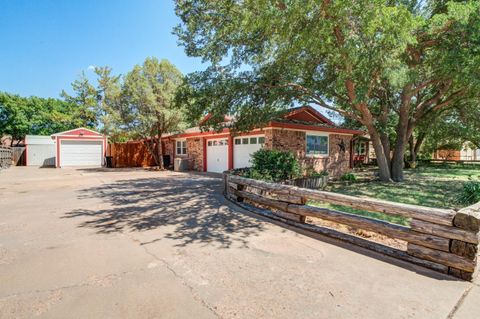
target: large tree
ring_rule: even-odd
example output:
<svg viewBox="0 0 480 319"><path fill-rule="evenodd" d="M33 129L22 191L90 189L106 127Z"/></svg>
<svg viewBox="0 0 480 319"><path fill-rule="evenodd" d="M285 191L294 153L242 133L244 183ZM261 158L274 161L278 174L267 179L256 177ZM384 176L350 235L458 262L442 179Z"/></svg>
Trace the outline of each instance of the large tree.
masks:
<svg viewBox="0 0 480 319"><path fill-rule="evenodd" d="M163 152L161 144L162 135L166 133L173 132L180 129L182 125L184 117L181 109L176 108L174 101L177 90L183 80L183 75L176 67L167 60L159 60L155 58L147 58L142 65L136 65L124 78L122 93L122 100L120 112L124 124L123 128L132 134L132 137L142 139L150 151L154 158L157 165L163 170Z"/></svg>
<svg viewBox="0 0 480 319"><path fill-rule="evenodd" d="M479 100L480 84L480 6L478 1L352 0L333 0L277 1L255 0L238 1L224 0L176 0L176 12L183 22L175 30L188 55L201 57L212 65L205 71L189 75L183 92L195 116L207 110L219 121L226 113L236 114L236 126L242 129L258 125L274 110L299 103L310 103L357 121L365 126L372 140L382 180L402 181L405 149L416 126L428 116L464 99ZM392 123L395 128L393 134L388 128Z"/></svg>
<svg viewBox="0 0 480 319"><path fill-rule="evenodd" d="M25 135L31 134L48 135L75 128L81 126L92 127L94 119L94 114L80 106L58 99L51 98L27 97L22 97L18 95L0 92L0 137L4 135L12 135L12 141L20 141L24 139Z"/></svg>

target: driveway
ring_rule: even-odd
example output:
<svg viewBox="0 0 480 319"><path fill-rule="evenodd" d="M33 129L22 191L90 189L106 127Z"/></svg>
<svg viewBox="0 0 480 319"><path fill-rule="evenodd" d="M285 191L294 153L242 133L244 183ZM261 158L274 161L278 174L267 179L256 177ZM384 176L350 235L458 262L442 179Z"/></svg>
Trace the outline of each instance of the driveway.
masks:
<svg viewBox="0 0 480 319"><path fill-rule="evenodd" d="M147 171L143 170L47 169L15 167L0 173L0 318L327 318L478 318L480 311L480 285L461 281L324 238L312 238L245 212L224 199L221 193L221 181L218 177L198 174Z"/></svg>

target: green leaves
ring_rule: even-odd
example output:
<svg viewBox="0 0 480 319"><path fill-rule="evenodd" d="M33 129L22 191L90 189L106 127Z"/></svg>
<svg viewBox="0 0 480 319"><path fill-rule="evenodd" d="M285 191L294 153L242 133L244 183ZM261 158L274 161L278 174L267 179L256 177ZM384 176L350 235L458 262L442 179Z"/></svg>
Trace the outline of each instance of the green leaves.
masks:
<svg viewBox="0 0 480 319"><path fill-rule="evenodd" d="M14 140L22 140L28 134L49 135L78 127L91 127L92 114L81 106L69 102L51 98L46 99L37 97L22 97L8 93L0 92L0 135L12 135Z"/></svg>
<svg viewBox="0 0 480 319"><path fill-rule="evenodd" d="M172 132L181 129L184 119L183 109L180 107L176 108L174 103L177 90L183 81L183 77L180 71L172 64L167 60L159 60L155 58L147 58L142 65L137 65L123 78L122 95L122 104L121 115L126 130L132 133L137 138L153 137L163 133Z"/></svg>

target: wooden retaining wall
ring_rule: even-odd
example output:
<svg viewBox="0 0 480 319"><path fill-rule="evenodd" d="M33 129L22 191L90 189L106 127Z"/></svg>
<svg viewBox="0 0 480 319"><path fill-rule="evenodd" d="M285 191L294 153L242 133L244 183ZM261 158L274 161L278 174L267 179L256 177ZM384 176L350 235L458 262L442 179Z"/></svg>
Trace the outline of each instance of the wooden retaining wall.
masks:
<svg viewBox="0 0 480 319"><path fill-rule="evenodd" d="M480 203L457 211L397 203L368 198L362 198L323 191L300 188L294 186L264 182L224 173L225 196L243 205L250 203L256 206L248 206L256 212L288 223L304 229L339 239L400 259L424 266L466 280L472 280L478 272L478 253L480 222ZM407 247L405 251L378 244L346 233L305 223L308 216L372 232L407 242ZM330 209L311 206L306 204L310 200L352 207L358 209L404 217L411 219L409 227ZM261 209L266 207L270 210Z"/></svg>

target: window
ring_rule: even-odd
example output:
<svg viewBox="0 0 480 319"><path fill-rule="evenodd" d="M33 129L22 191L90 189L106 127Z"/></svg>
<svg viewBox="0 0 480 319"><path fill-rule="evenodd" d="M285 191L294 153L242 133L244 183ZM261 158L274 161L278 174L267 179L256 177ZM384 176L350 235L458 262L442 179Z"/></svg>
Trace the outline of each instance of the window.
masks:
<svg viewBox="0 0 480 319"><path fill-rule="evenodd" d="M247 138L243 138L242 140L242 144L248 144L249 139Z"/></svg>
<svg viewBox="0 0 480 319"><path fill-rule="evenodd" d="M255 137L251 137L250 140L250 144L257 144L257 138Z"/></svg>
<svg viewBox="0 0 480 319"><path fill-rule="evenodd" d="M366 143L364 142L359 142L356 146L356 154L359 155L365 155L366 153Z"/></svg>
<svg viewBox="0 0 480 319"><path fill-rule="evenodd" d="M264 144L265 142L265 137L259 137L258 140L259 145L260 144Z"/></svg>
<svg viewBox="0 0 480 319"><path fill-rule="evenodd" d="M179 155L186 155L187 153L187 142L185 141L176 141L176 154Z"/></svg>
<svg viewBox="0 0 480 319"><path fill-rule="evenodd" d="M241 144L241 140L242 139L238 138L236 139L235 140L235 145L240 145Z"/></svg>
<svg viewBox="0 0 480 319"><path fill-rule="evenodd" d="M328 136L312 135L307 135L306 138L307 145L306 146L306 151L307 155L328 155Z"/></svg>
<svg viewBox="0 0 480 319"><path fill-rule="evenodd" d="M208 141L208 146L212 146L212 141Z"/></svg>

